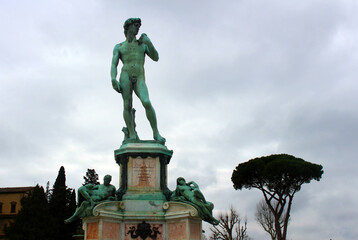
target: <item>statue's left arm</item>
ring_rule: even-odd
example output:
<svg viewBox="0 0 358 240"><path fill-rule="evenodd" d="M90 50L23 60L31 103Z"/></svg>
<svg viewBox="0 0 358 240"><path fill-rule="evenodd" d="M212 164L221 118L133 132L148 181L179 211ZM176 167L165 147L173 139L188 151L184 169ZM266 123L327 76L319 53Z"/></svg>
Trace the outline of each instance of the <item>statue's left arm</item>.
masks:
<svg viewBox="0 0 358 240"><path fill-rule="evenodd" d="M189 186L193 185L193 189L199 189L199 186L193 181L189 182L186 184Z"/></svg>
<svg viewBox="0 0 358 240"><path fill-rule="evenodd" d="M140 38L139 41L143 43L147 46L146 53L153 61L158 61L159 59L159 55L157 51L151 41L145 33L143 33Z"/></svg>
<svg viewBox="0 0 358 240"><path fill-rule="evenodd" d="M86 187L87 185L83 186L78 189L78 195L82 194L81 195L85 198L84 199L90 202L93 207L94 203L94 202L89 193L89 191L87 187Z"/></svg>

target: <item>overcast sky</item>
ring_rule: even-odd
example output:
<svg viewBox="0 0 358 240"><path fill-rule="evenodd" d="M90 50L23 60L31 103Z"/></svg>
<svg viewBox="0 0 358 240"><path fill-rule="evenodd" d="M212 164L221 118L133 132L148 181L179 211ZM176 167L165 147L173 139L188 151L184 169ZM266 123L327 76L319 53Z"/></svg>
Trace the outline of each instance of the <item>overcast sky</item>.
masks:
<svg viewBox="0 0 358 240"><path fill-rule="evenodd" d="M321 181L304 185L295 196L288 233L289 239L302 240L333 239L358 240L358 176L358 110L358 2L354 0L319 0L279 1L255 0L215 1L12 1L0 0L0 187L9 187L53 184L60 167L65 166L68 187L79 188L87 168L94 168L102 179L105 174L112 174L115 187L119 186L119 170L113 158L113 151L119 147L123 138L122 98L112 88L110 78L110 66L114 44L124 41L123 24L128 17L140 17L142 21L141 33L146 33L159 52L160 62L146 61L146 78L151 100L157 114L159 130L167 140L166 146L174 152L168 171L169 188L174 189L176 177L182 176L198 183L207 199L215 204L215 213L226 210L232 205L249 220L248 234L256 240L270 238L254 220L255 206L263 196L257 189L234 191L230 178L235 166L252 158L278 153L287 153L324 166L324 174ZM137 129L140 139L151 139L151 130L140 102L135 98Z"/></svg>

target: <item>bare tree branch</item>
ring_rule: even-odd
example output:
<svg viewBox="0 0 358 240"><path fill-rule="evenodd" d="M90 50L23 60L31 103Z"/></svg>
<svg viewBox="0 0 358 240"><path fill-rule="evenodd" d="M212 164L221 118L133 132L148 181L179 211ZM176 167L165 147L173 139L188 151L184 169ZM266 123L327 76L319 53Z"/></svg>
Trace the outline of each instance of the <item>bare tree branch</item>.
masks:
<svg viewBox="0 0 358 240"><path fill-rule="evenodd" d="M230 209L229 213L221 213L218 218L219 218L219 225L211 227L210 229L212 233L210 237L211 240L249 240L249 238L247 232L247 220L246 218L242 219L237 211L232 207L230 207Z"/></svg>
<svg viewBox="0 0 358 240"><path fill-rule="evenodd" d="M275 217L264 199L263 199L257 204L256 208L256 212L255 214L256 220L271 237L272 240L275 240L277 235L276 233L275 226ZM280 222L280 226L282 227L284 223L284 217L281 217L279 221ZM277 201L272 203L275 210L278 204Z"/></svg>

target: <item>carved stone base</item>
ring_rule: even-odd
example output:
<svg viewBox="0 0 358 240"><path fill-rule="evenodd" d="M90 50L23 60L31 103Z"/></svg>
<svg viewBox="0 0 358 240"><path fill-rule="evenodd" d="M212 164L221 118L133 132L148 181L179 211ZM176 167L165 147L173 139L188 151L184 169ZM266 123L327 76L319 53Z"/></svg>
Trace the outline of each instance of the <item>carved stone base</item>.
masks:
<svg viewBox="0 0 358 240"><path fill-rule="evenodd" d="M190 205L184 203L174 202L166 202L159 207L147 208L146 205L151 205L150 200L142 200L143 208L136 212L128 202L107 202L97 205L93 211L94 217L83 218L83 225L85 232L85 240L130 240L135 239L139 240L144 239L148 240L152 239L161 240L201 240L202 228L202 222L196 209Z"/></svg>
<svg viewBox="0 0 358 240"><path fill-rule="evenodd" d="M114 152L116 162L120 167L120 187L123 200L141 200L145 199L150 200L159 200L166 201L167 197L167 166L171 158L173 151L167 149L167 147L161 144L150 141L149 142L135 143L130 143L124 144Z"/></svg>
<svg viewBox="0 0 358 240"><path fill-rule="evenodd" d="M104 202L96 206L93 210L93 216L82 219L83 225L85 232L85 240L130 240L134 239L141 240L147 239L166 240L172 239L181 240L201 240L202 221L194 207L188 204L177 202L166 202L171 193L167 187L167 168L173 152L163 145L153 141L143 141L135 143L127 143L122 145L119 149L114 152L116 162L120 167L120 189L117 193L117 197L122 201Z"/></svg>

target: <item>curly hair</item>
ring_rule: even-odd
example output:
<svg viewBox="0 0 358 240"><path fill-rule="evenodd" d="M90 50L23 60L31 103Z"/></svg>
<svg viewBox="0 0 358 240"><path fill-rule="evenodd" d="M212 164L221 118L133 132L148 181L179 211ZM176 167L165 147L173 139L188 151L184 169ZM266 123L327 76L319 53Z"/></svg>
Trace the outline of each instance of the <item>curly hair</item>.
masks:
<svg viewBox="0 0 358 240"><path fill-rule="evenodd" d="M141 26L141 19L139 18L130 18L126 20L123 26L124 30L124 35L127 36L127 33L129 26L135 23L139 23Z"/></svg>
<svg viewBox="0 0 358 240"><path fill-rule="evenodd" d="M184 180L185 183L185 179L182 177L178 177L177 180L177 184L179 184L179 181Z"/></svg>

